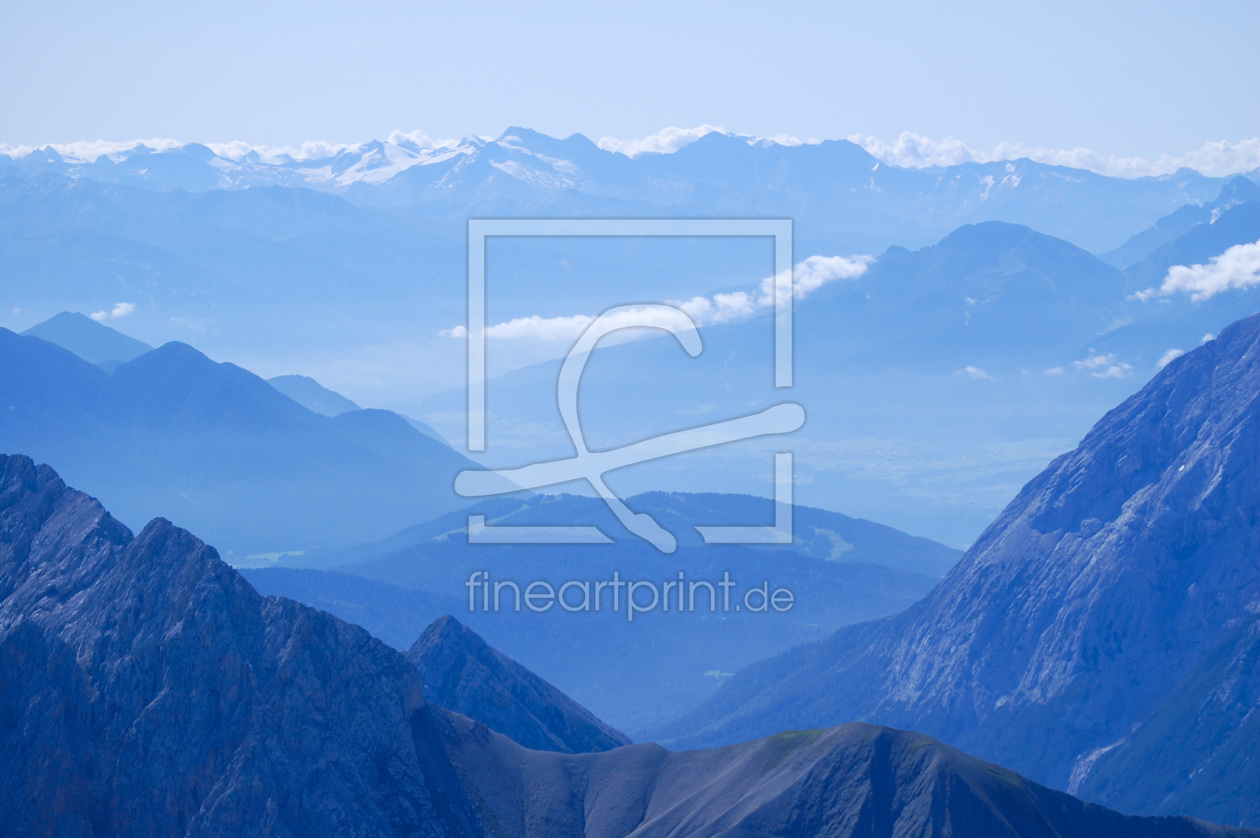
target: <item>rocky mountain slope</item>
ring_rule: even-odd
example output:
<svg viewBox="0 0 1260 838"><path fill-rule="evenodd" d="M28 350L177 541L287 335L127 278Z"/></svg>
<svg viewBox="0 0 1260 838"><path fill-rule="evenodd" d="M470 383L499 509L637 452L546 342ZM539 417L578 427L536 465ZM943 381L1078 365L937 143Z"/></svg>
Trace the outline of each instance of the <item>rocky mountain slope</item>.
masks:
<svg viewBox="0 0 1260 838"><path fill-rule="evenodd" d="M456 718L446 734L457 761L476 780L486 821L504 836L588 836L592 838L666 838L670 836L808 836L812 838L893 838L967 836L990 838L1133 838L1257 833L1212 826L1192 820L1128 817L1035 784L1006 769L973 758L920 734L855 723L827 730L787 732L749 743L714 750L673 753L655 745L632 746L601 754L566 756L505 748L505 740L477 736L469 722Z"/></svg>
<svg viewBox="0 0 1260 838"><path fill-rule="evenodd" d="M712 752L671 753L657 746L630 746L599 754L568 755L527 750L479 724L425 703L420 673L405 658L361 630L285 599L259 597L211 548L165 521L155 520L135 537L91 498L65 486L53 471L22 456L0 456L0 813L7 835L194 835L651 836L806 834L813 836L1073 835L1166 838L1257 835L1180 818L1130 818L1046 789L916 734L860 725L780 736Z"/></svg>
<svg viewBox="0 0 1260 838"><path fill-rule="evenodd" d="M629 740L546 681L493 648L470 629L448 614L430 625L405 655L420 671L428 701L478 721L527 748L568 753L599 752L629 744Z"/></svg>
<svg viewBox="0 0 1260 838"><path fill-rule="evenodd" d="M1172 362L1138 393L1102 419L1074 451L1059 458L1026 487L930 595L900 616L839 631L833 638L749 668L728 683L713 700L672 730L678 742L730 742L789 726L808 727L859 719L919 729L1055 786L1093 789L1103 801L1121 800L1141 811L1176 811L1238 823L1260 823L1260 805L1240 756L1253 748L1255 695L1249 672L1246 626L1260 610L1260 469L1260 316L1229 326L1219 338ZM1130 747L1165 766L1141 795L1132 775L1106 773Z"/></svg>
<svg viewBox="0 0 1260 838"><path fill-rule="evenodd" d="M0 457L0 769L0 806L7 835L299 835L372 834L458 835L470 831L451 807L455 777L443 751L426 738L422 682L414 667L366 632L290 601L262 598L209 547L161 519L134 536L91 498L66 487L52 470L19 456Z"/></svg>

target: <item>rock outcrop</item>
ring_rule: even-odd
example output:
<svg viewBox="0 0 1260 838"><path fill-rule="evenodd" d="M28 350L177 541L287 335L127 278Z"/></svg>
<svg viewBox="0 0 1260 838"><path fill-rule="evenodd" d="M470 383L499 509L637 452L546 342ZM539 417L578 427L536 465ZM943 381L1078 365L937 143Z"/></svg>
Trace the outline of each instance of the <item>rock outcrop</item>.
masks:
<svg viewBox="0 0 1260 838"><path fill-rule="evenodd" d="M91 498L66 487L52 470L23 457L0 456L0 760L0 809L6 835L450 835L467 833L449 761L424 733L429 723L419 674L404 658L360 629L288 600L260 597L212 549L161 519L134 536Z"/></svg>

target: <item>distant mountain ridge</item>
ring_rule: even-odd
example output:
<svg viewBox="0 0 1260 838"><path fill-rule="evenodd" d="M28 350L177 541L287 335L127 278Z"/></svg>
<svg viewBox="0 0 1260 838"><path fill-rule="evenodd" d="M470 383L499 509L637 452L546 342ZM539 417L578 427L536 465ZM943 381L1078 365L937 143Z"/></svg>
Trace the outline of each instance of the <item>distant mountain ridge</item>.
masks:
<svg viewBox="0 0 1260 838"><path fill-rule="evenodd" d="M1205 330L1166 329L1138 354L1127 344L1091 351L1126 315L1126 276L1074 244L1017 224L993 221L964 226L919 250L891 247L860 276L824 284L797 305L793 321L795 382L790 398L806 408L806 426L784 442L798 449L796 498L803 505L833 509L966 548L1036 470L1073 444L1103 412L1131 393L1171 346L1195 346ZM769 407L787 395L774 387L769 313L746 321L702 326L703 352L689 360L671 337L625 343L596 350L583 380L583 426L606 446L622 442ZM504 466L569 456L571 444L556 407L555 384L559 361L509 371L489 382L487 464ZM768 443L716 450L709 456L646 464L617 476L621 493L635 495L663 487L688 492L764 493ZM428 397L425 405L448 439L462 433L466 394L459 388Z"/></svg>
<svg viewBox="0 0 1260 838"><path fill-rule="evenodd" d="M445 335L465 320L466 217L766 216L792 218L797 256L883 254L861 279L829 283L799 305L797 354L802 392L819 394L808 433L815 453L797 489L808 505L838 509L965 548L1019 487L1164 359L1256 309L1257 289L1226 292L1200 305L1180 295L1146 303L1126 300L1134 281L1085 256L1078 227L1095 236L1110 226L1120 241L1183 206L1215 201L1232 181L1176 176L1130 182L1017 163L920 171L881 166L857 146L751 147L739 139L713 134L674 154L625 158L586 142L515 130L471 154L408 169L383 184L354 184L337 194L300 187L253 184L248 189L158 190L45 172L0 176L0 265L12 306L0 321L17 329L60 309L105 310L142 289L144 303L122 323L154 345L175 339L248 368L309 372L327 383L355 379L358 402L398 406L458 445L464 436L463 343ZM754 286L772 270L766 254L740 250L739 259L700 249L677 258L631 243L607 240L580 269L559 242L518 253L521 276L497 285L490 314L502 319L586 315L627 299L680 299ZM753 322L706 327L706 355L724 354L688 384L696 402L667 409L717 410L775 395L758 391L734 402L721 366L729 360L755 384L765 339ZM711 457L703 469L626 469L624 494L651 490L765 492L758 451L746 457ZM655 368L639 374L643 392L611 424L626 437L665 419L653 395L672 383ZM534 432L529 415L504 417L522 446L569 446L562 430ZM489 358L526 360L547 341L498 341ZM553 380L527 382L554 415ZM169 150L135 165L154 173L181 155ZM942 408L924 421L909 419L922 406ZM963 470L949 466L955 451L966 451ZM757 341L721 340L721 329ZM927 424L944 433L929 439L920 430ZM1222 230L1239 205L1212 225Z"/></svg>
<svg viewBox="0 0 1260 838"><path fill-rule="evenodd" d="M709 703L664 734L680 744L732 741L785 725L808 726L860 719L920 729L1059 787L1069 787L1147 812L1176 812L1241 824L1260 824L1260 798L1244 756L1258 745L1252 712L1260 695L1249 668L1255 654L1253 620L1260 597L1259 484L1255 478L1260 445L1260 316L1232 324L1216 339L1172 362L1143 389L1101 420L1079 445L1030 482L937 589L905 613L881 621L842 629L830 639L750 667L727 683ZM1114 774L1137 759L1160 764L1150 775Z"/></svg>
<svg viewBox="0 0 1260 838"><path fill-rule="evenodd" d="M134 536L90 498L64 485L53 471L24 457L0 455L0 720L0 805L7 831L70 836L271 834L328 835L518 836L522 838L782 834L834 835L838 838L959 834L1032 838L1068 834L1150 838L1240 838L1257 834L1180 818L1133 818L1056 793L920 735L862 725L794 733L711 752L671 753L657 746L630 746L599 754L567 755L527 750L474 722L426 703L420 674L403 657L354 627L285 599L260 597L204 543L159 519Z"/></svg>
<svg viewBox="0 0 1260 838"><path fill-rule="evenodd" d="M626 498L632 509L650 514L679 536L680 551L668 555L622 529L602 499L567 495L493 499L404 530L383 541L343 550L279 559L285 565L319 562L333 572L279 566L244 571L260 590L293 598L359 624L405 651L427 623L450 612L497 649L551 683L612 726L632 736L698 702L741 665L826 635L834 627L901 611L929 591L960 552L880 525L821 510L799 507L795 512L799 542L786 546L703 545L693 524L756 523L774 516L771 500L747 496L656 493ZM797 592L789 613L711 612L702 589L694 611L654 610L629 622L624 608L571 614L555 606L544 614L517 607L507 598L497 610L469 600L468 581L477 572L523 584L542 579L557 587L569 580L637 579L674 581L682 571L687 578L721 583L726 573L744 588L767 581ZM615 540L613 544L469 544L468 513L481 513L492 526L595 525ZM445 612L433 610L439 600L454 600Z"/></svg>
<svg viewBox="0 0 1260 838"><path fill-rule="evenodd" d="M913 170L886 164L846 139L791 146L712 132L670 154L642 154L633 159L601 148L579 133L560 140L522 127L510 127L496 139L468 138L452 146L427 145L405 136L333 150L327 157L220 153L195 143L157 149L140 146L86 160L62 155L50 147L23 155L0 155L0 175L58 174L154 189L201 191L267 186L297 187L335 192L363 205L405 207L464 205L477 215L502 211L505 199L521 209L549 207L572 214L579 209L617 217L632 207L674 210L702 204L714 213L818 216L809 226L817 230L862 230L875 235L949 229L970 221L997 219L1020 222L1097 250L1111 236L1116 244L1188 200L1207 200L1227 181L1184 169L1172 175L1125 180L1020 159ZM1122 217L1155 209L1145 220L1119 235ZM1071 202L1089 217L1073 219L1053 205ZM1100 202L1079 200L1086 193L1101 198L1108 208L1089 206Z"/></svg>
<svg viewBox="0 0 1260 838"><path fill-rule="evenodd" d="M911 536L883 524L801 504L794 506L794 539L791 545L758 548L774 553L791 552L840 564L870 564L935 578L944 576L963 552L925 538ZM768 498L730 493L647 492L624 499L634 511L651 515L676 537L682 547L698 547L705 544L695 525L772 522L775 503ZM512 526L539 526L585 524L596 526L617 541L632 539L601 499L583 495L555 494L493 498L471 508L484 514L491 525ZM400 531L383 540L332 554L323 561L351 567L369 561L378 561L406 551L422 550L431 542L445 545L466 543L469 510L459 510Z"/></svg>
<svg viewBox="0 0 1260 838"><path fill-rule="evenodd" d="M298 375L283 375L267 379L268 383L287 396L313 412L326 416L333 417L352 410L360 410L359 405L339 394L324 387L310 377Z"/></svg>
<svg viewBox="0 0 1260 838"><path fill-rule="evenodd" d="M136 358L153 349L150 345L130 337L80 313L62 312L49 319L26 330L21 334L34 336L58 345L91 363L96 364L110 371L118 365Z"/></svg>
<svg viewBox="0 0 1260 838"><path fill-rule="evenodd" d="M1187 204L1159 220L1148 229L1135 234L1122 246L1100 256L1106 261L1119 269L1126 270L1195 228L1206 224L1210 226L1223 214L1239 204L1260 201L1260 184L1241 175L1228 180L1215 200L1196 204ZM1210 255L1221 252L1223 247Z"/></svg>
<svg viewBox="0 0 1260 838"><path fill-rule="evenodd" d="M0 401L10 409L0 411L0 450L29 451L52 462L135 521L160 513L210 531L237 562L254 553L299 551L365 541L462 504L451 488L455 473L469 463L447 446L415 430L400 416L384 411L354 411L332 419L314 414L239 366L218 364L185 344L169 343L121 365L110 374L49 342L0 329Z"/></svg>

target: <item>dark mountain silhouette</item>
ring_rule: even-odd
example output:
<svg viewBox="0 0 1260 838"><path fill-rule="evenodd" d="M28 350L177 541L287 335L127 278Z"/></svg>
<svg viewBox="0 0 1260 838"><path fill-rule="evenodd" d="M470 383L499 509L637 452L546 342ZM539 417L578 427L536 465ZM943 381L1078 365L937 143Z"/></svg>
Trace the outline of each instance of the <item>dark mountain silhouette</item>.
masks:
<svg viewBox="0 0 1260 838"><path fill-rule="evenodd" d="M422 684L418 672L398 654L359 629L287 600L260 598L210 547L158 518L135 537L91 498L66 487L52 470L23 457L0 456L0 757L0 803L6 833L24 835L424 834L457 835L474 832L459 812L458 782L441 746L428 735Z"/></svg>
<svg viewBox="0 0 1260 838"><path fill-rule="evenodd" d="M50 343L0 330L0 420L0 450L34 452L110 503L124 519L137 522L159 513L210 532L238 562L255 553L301 550L367 540L458 505L450 486L456 472L469 463L452 449L412 429L402 417L383 411L357 411L332 419L312 413L239 366L215 363L187 345L172 342L126 363L109 374Z"/></svg>
<svg viewBox="0 0 1260 838"><path fill-rule="evenodd" d="M268 383L282 393L305 407L312 412L331 417L353 410L361 409L358 405L340 394L326 388L310 377L298 375L283 375L267 379Z"/></svg>
<svg viewBox="0 0 1260 838"><path fill-rule="evenodd" d="M1260 316L1230 325L1219 338L1172 362L1142 390L1103 418L1074 451L1062 456L1027 486L933 592L906 612L885 620L840 630L832 638L750 667L727 683L712 700L671 729L676 743L732 742L787 726L806 727L857 719L919 729L1055 786L1090 789L1104 802L1122 801L1140 811L1172 811L1240 823L1260 823L1260 801L1253 792L1255 773L1241 767L1242 754L1254 751L1256 727L1246 716L1255 706L1250 627L1260 598L1260 528L1256 524L1260 501ZM1156 757L1161 766L1140 782L1120 768Z"/></svg>
<svg viewBox="0 0 1260 838"><path fill-rule="evenodd" d="M134 536L89 497L66 487L52 470L19 456L0 456L0 805L6 833L77 836L272 834L276 835L607 836L798 834L847 836L972 835L1015 836L1096 835L1165 838L1255 835L1186 819L1127 817L1047 789L916 734L859 725L778 736L713 752L671 753L657 746L630 746L599 754L568 755L527 750L483 726L425 702L420 672L402 656L355 627L285 599L259 597L211 548L161 519Z"/></svg>
<svg viewBox="0 0 1260 838"><path fill-rule="evenodd" d="M94 364L100 365L108 371L123 363L152 350L151 346L124 334L80 313L62 312L47 320L26 330L21 334L34 336L55 344Z"/></svg>
<svg viewBox="0 0 1260 838"><path fill-rule="evenodd" d="M467 716L529 749L568 753L601 752L631 743L624 735L608 726L549 683L485 643L483 638L447 614L430 625L409 649L405 657L419 668L424 683L426 699L441 707Z"/></svg>
<svg viewBox="0 0 1260 838"><path fill-rule="evenodd" d="M569 756L505 749L506 739L477 739L469 722L456 717L447 739L458 749L457 764L476 767L475 782L496 827L506 836L589 836L601 838L665 838L669 836L833 836L837 838L894 838L964 836L1015 838L1178 836L1257 833L1212 826L1194 820L1127 817L1035 784L1006 769L973 758L921 734L856 723L825 730L788 731L761 740L714 750L672 753L656 745L629 746L608 753Z"/></svg>

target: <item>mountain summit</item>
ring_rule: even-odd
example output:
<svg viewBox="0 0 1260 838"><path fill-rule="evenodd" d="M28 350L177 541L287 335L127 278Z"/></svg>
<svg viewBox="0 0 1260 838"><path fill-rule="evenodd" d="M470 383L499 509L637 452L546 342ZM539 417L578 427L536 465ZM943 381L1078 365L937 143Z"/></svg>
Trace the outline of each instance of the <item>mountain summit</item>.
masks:
<svg viewBox="0 0 1260 838"><path fill-rule="evenodd" d="M1260 607L1260 479L1260 315L1232 324L1219 338L1172 362L1148 385L1100 421L1074 451L1060 457L1025 487L930 596L897 617L843 629L828 640L750 667L672 732L678 742L726 742L791 726L807 727L858 719L919 729L1060 788L1094 789L1103 803L1119 798L1140 811L1189 813L1231 823L1260 823L1255 772L1239 762L1260 743L1251 713L1260 705L1260 684L1246 674L1255 655L1255 619ZM1138 746L1149 762L1126 782L1105 772ZM1178 740L1192 739L1195 747L1175 747Z"/></svg>
<svg viewBox="0 0 1260 838"><path fill-rule="evenodd" d="M442 707L471 717L528 748L571 753L603 751L629 744L631 740L607 725L549 683L488 645L480 636L448 614L428 626L406 655L420 669L427 699Z"/></svg>
<svg viewBox="0 0 1260 838"><path fill-rule="evenodd" d="M63 312L26 330L21 334L34 336L60 346L89 362L110 369L150 351L152 347L82 314L73 312Z"/></svg>

